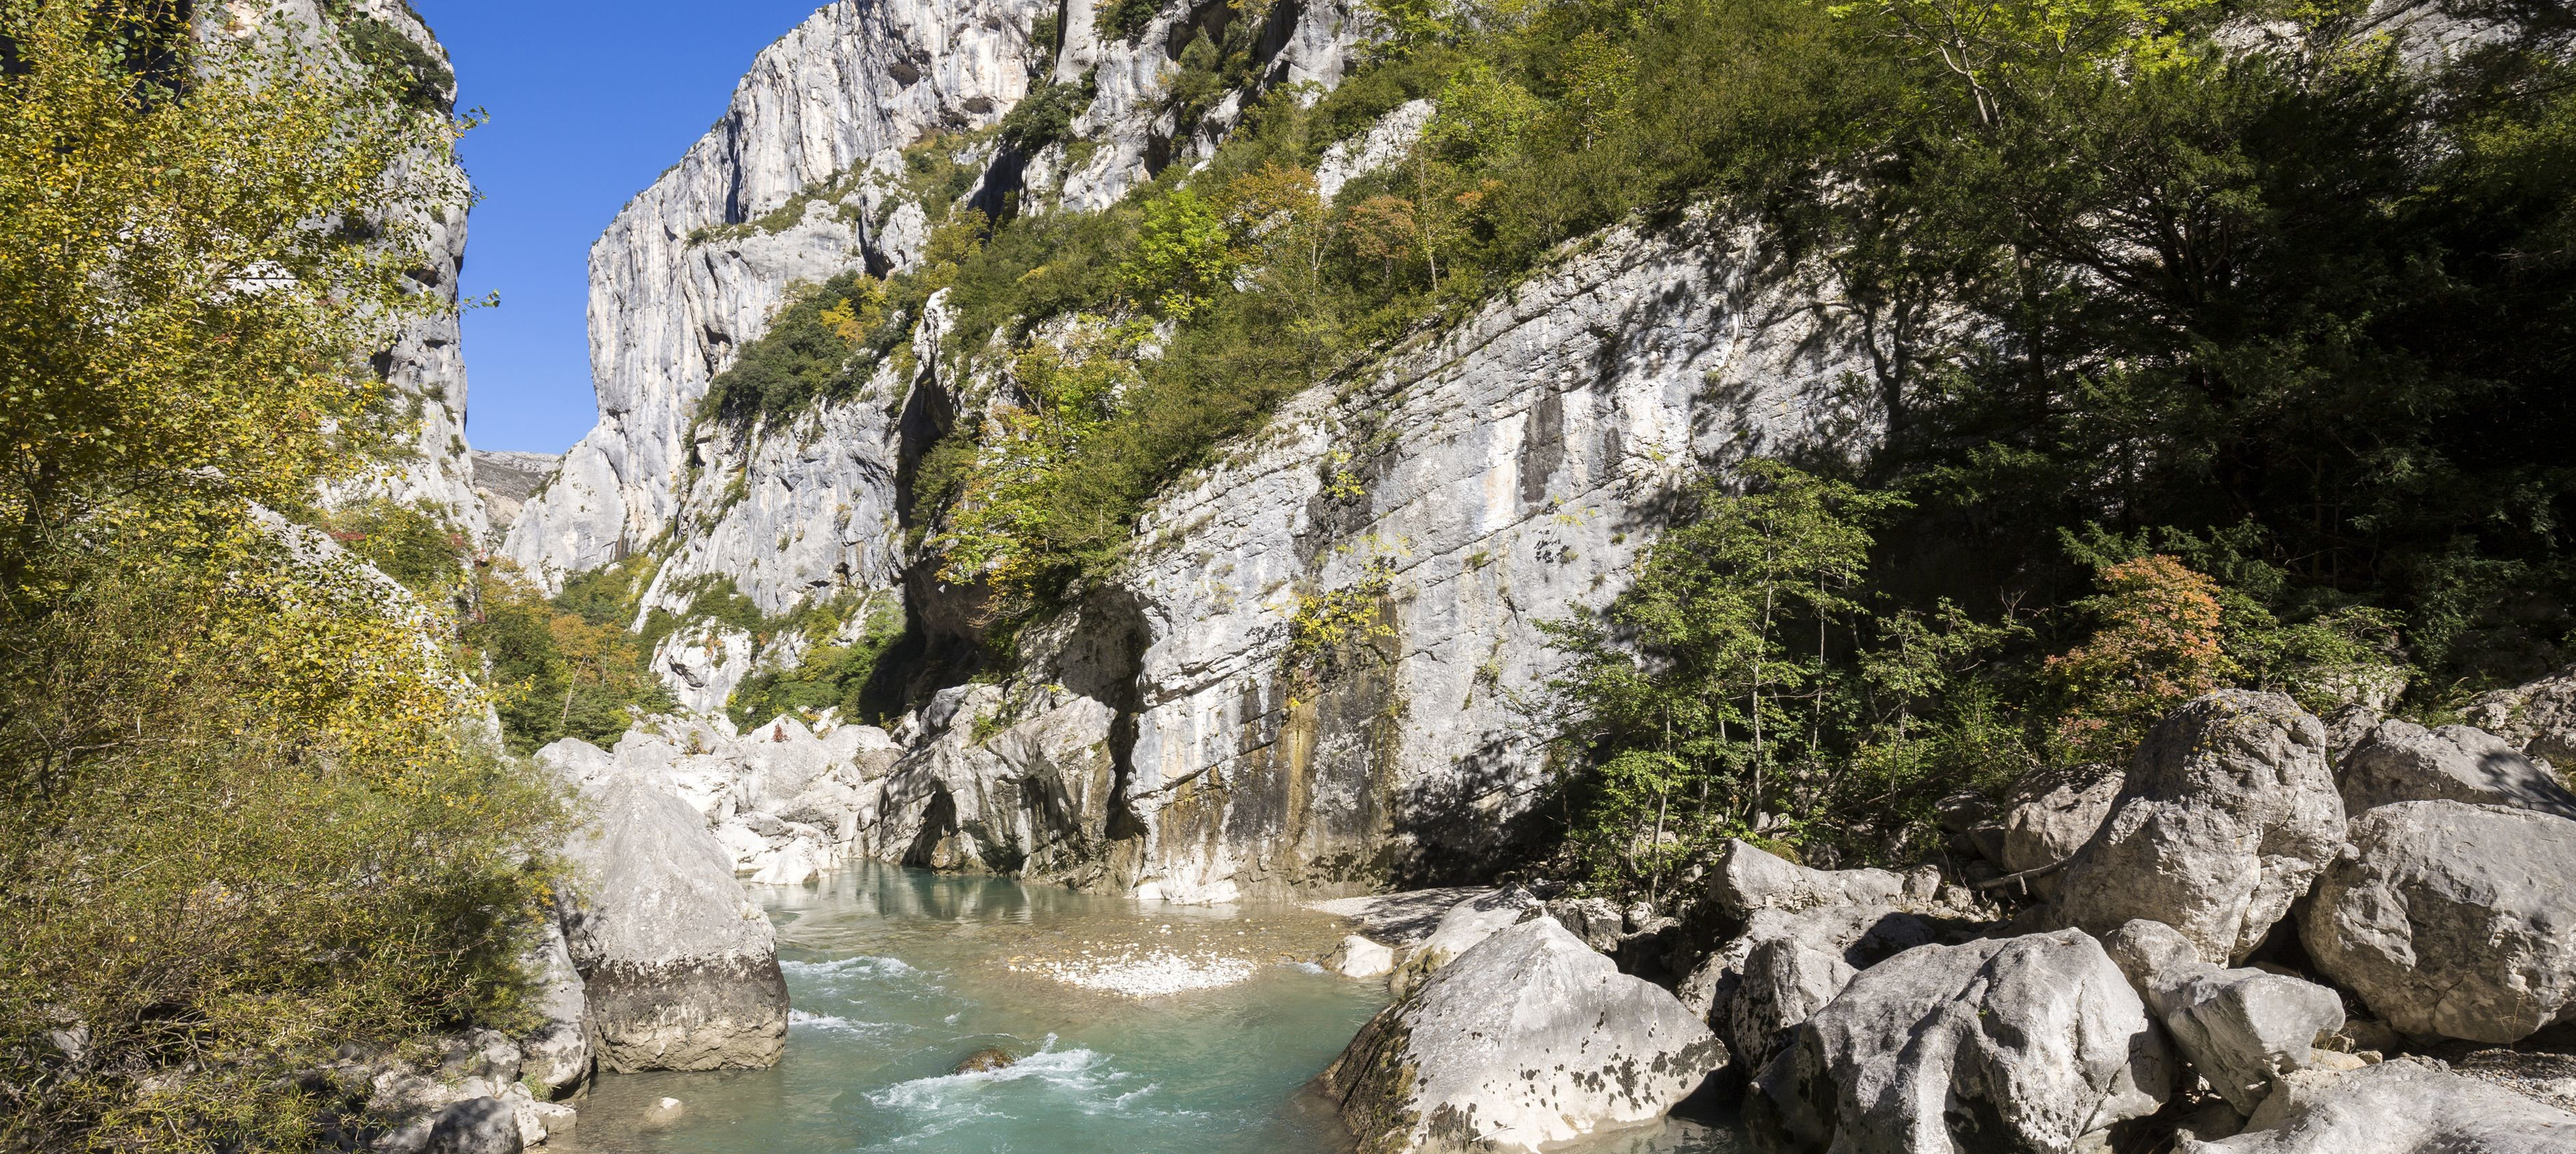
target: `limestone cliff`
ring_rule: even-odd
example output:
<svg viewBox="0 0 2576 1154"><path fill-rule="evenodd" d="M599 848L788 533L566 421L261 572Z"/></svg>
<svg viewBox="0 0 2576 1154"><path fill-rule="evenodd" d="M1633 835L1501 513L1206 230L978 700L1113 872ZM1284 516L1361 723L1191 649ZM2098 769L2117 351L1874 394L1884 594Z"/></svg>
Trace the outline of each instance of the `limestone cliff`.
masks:
<svg viewBox="0 0 2576 1154"><path fill-rule="evenodd" d="M1530 709L1555 665L1539 624L1609 600L1693 465L1788 447L1832 449L1871 432L1873 413L1846 388L1864 362L1811 285L1771 270L1754 234L1697 216L1673 225L1617 229L1571 246L1508 293L1293 397L1258 431L1152 503L1123 568L1020 636L1016 666L940 692L890 730L900 756L848 799L835 847L921 865L1002 869L1190 902L1264 890L1347 891L1473 869L1508 843L1545 770ZM1106 40L1080 0L1049 14L1015 0L945 0L934 4L833 4L760 56L721 123L620 216L593 250L592 336L603 419L520 514L506 551L551 581L640 552L655 566L643 609L681 616L654 659L688 708L713 713L755 668L794 663L806 641L689 617L695 598L721 579L772 618L807 606L903 603L928 633L971 629L972 602L923 573L905 487L937 414L993 404L996 372L936 297L911 323L910 356L885 358L857 394L729 429L696 419L701 397L800 282L916 262L930 221L959 206L1068 213L1098 210L1161 170L1213 152L1252 96L1281 85L1335 85L1368 37L1364 20L1320 0L1277 4L1255 36L1255 74L1182 129L1163 93L1183 43L1227 19L1225 5L1168 5L1132 37ZM1014 102L1080 85L1086 96L1067 136L1018 155L1000 130ZM1327 155L1337 185L1404 152L1429 110L1416 100ZM1323 649L1298 641L1300 618L1348 616L1350 643ZM1061 45L1032 47L1032 22L1053 14Z"/></svg>
<svg viewBox="0 0 2576 1154"><path fill-rule="evenodd" d="M474 457L466 442L467 384L456 305L467 238L468 205L460 196L471 187L452 154L413 157L411 175L460 193L459 201L435 207L413 224L421 228L428 260L410 272L415 289L448 307L442 314L418 317L406 323L393 344L371 356L371 365L389 387L393 402L413 425L397 456L370 473L325 495L328 505L376 499L435 507L474 540L481 540L489 526L475 483ZM324 5L312 0L229 0L203 10L201 26L209 36L246 36L261 30L283 30L313 47L345 56L359 24L396 35L418 48L440 107L454 104L453 72L445 49L404 0L351 0L343 5Z"/></svg>

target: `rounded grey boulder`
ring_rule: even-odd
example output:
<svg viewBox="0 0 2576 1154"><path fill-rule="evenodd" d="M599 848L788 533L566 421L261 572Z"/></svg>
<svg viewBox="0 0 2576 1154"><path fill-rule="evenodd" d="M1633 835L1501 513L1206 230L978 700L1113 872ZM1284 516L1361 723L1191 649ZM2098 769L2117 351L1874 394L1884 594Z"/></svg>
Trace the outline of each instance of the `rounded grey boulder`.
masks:
<svg viewBox="0 0 2576 1154"><path fill-rule="evenodd" d="M2192 946L2169 926L2142 920L2129 923L2102 943L2170 1034L2176 1046L2214 1090L2240 1112L2250 1113L2264 1100L2277 1076L2311 1066L2319 1037L2339 1031L2346 1022L2341 1000L2332 990L2297 978L2255 969L2223 969L2200 960Z"/></svg>
<svg viewBox="0 0 2576 1154"><path fill-rule="evenodd" d="M1666 990L1617 971L1613 963L1546 916L1498 929L1371 1020L1320 1079L1365 1154L1458 1150L1534 1152L1600 1132L1656 1121L1727 1063L1725 1046Z"/></svg>
<svg viewBox="0 0 2576 1154"><path fill-rule="evenodd" d="M2285 696L2230 690L2203 696L2179 708L2152 728L2134 759L2109 818L2063 870L2049 915L2050 922L2106 935L2135 918L2163 922L2192 942L2205 961L2224 965L2243 959L2309 888L2342 846L2346 814L2326 761L2323 725Z"/></svg>
<svg viewBox="0 0 2576 1154"><path fill-rule="evenodd" d="M581 876L565 928L573 963L582 970L593 1053L602 1066L617 1072L768 1066L779 1058L787 1032L788 996L776 958L773 929L735 879L732 858L707 828L702 815L674 793L632 775L620 774L597 780L585 791L594 808L593 822L574 836L567 852Z"/></svg>
<svg viewBox="0 0 2576 1154"><path fill-rule="evenodd" d="M2302 937L2320 972L2357 993L2371 1009L2401 1032L2509 1044L2556 1022L2576 1019L2576 863L2576 821L2524 809L2424 800L2372 808L2350 824L2351 853L2326 872L2301 924Z"/></svg>
<svg viewBox="0 0 2576 1154"><path fill-rule="evenodd" d="M2168 1096L2173 1067L2165 1042L2122 972L2094 939L2079 930L1911 949L1858 974L1840 994L1797 1028L1792 1045L1763 1069L1745 1107L1758 1146L1782 1154L1870 1151L1916 1154L1983 1154L2003 1150L2066 1151L2095 1140L2117 1122L2154 1113Z"/></svg>

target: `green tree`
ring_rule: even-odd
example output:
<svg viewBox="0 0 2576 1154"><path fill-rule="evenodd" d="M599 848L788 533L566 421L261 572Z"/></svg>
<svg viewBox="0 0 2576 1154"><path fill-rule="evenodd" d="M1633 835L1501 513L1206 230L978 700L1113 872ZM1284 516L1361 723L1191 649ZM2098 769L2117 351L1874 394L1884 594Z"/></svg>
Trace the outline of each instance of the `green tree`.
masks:
<svg viewBox="0 0 2576 1154"><path fill-rule="evenodd" d="M317 1108L356 1089L301 1080L347 1041L395 1043L436 1028L516 1021L521 969L564 811L554 788L473 738L481 697L452 663L444 618L313 531L272 512L309 509L320 481L355 475L400 423L364 358L436 299L412 291L405 271L425 265L417 224L465 193L434 175L455 126L406 103L408 81L282 34L159 3L9 0L0 9L0 513L0 858L0 1150L311 1150ZM430 580L438 552L404 530L383 557L407 577Z"/></svg>

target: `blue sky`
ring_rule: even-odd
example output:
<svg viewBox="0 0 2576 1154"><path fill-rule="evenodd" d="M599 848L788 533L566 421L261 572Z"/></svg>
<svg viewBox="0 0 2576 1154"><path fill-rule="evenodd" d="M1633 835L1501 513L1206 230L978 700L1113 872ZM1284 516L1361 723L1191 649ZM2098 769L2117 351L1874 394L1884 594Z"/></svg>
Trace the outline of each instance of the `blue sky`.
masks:
<svg viewBox="0 0 2576 1154"><path fill-rule="evenodd" d="M462 107L483 106L491 121L466 136L460 151L484 200L472 214L462 288L471 297L499 292L501 306L467 313L464 332L469 394L469 438L477 448L561 452L595 422L585 322L588 247L627 200L657 177L723 112L735 83L758 52L819 8L821 0L620 0L412 0L455 59Z"/></svg>

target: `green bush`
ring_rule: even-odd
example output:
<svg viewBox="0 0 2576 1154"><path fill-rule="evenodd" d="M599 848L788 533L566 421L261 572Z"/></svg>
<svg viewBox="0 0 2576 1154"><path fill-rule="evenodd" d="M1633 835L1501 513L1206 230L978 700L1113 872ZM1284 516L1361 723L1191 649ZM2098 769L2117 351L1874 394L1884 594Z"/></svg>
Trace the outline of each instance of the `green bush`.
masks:
<svg viewBox="0 0 2576 1154"><path fill-rule="evenodd" d="M876 723L885 720L877 699L888 672L882 666L906 630L906 620L899 605L880 605L863 602L856 611L863 625L858 637L848 645L815 644L808 648L795 668L788 670L765 670L748 677L735 689L727 710L736 726L747 728L786 714L811 714L837 707L843 720ZM819 615L808 635L818 641L829 638L840 622L828 611Z"/></svg>

